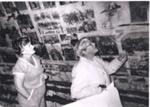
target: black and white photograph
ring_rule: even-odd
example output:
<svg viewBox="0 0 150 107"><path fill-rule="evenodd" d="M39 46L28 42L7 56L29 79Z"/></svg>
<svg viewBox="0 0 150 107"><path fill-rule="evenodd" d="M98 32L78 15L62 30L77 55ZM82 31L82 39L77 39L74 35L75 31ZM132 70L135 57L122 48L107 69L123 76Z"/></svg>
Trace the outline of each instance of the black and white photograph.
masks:
<svg viewBox="0 0 150 107"><path fill-rule="evenodd" d="M131 14L131 22L144 22L148 21L148 11L149 5L148 1L146 2L141 2L143 1L139 2L135 2L133 1L129 3Z"/></svg>
<svg viewBox="0 0 150 107"><path fill-rule="evenodd" d="M0 39L0 46L5 47L12 47L12 43L13 39L17 38L21 35L19 35L19 31L17 30L15 26L7 25L5 26L6 28L1 27L0 32L0 36L1 34Z"/></svg>
<svg viewBox="0 0 150 107"><path fill-rule="evenodd" d="M60 43L59 38L57 34L53 35L44 35L43 38L44 42L47 43L52 44L59 43L59 41Z"/></svg>
<svg viewBox="0 0 150 107"><path fill-rule="evenodd" d="M28 14L23 14L19 15L17 19L18 25L20 28L21 32L23 32L23 30L27 31L29 29L33 29L34 28L33 23L31 20L30 15Z"/></svg>
<svg viewBox="0 0 150 107"><path fill-rule="evenodd" d="M33 45L39 43L39 40L36 32L27 32L29 33L24 33L24 35L28 36L30 38L31 42Z"/></svg>
<svg viewBox="0 0 150 107"><path fill-rule="evenodd" d="M52 12L51 14L54 20L56 20L60 19L60 17L58 13L56 12Z"/></svg>
<svg viewBox="0 0 150 107"><path fill-rule="evenodd" d="M87 20L89 21L84 21L80 27L79 28L79 32L85 32L83 33L89 32L96 31L96 25L95 21Z"/></svg>
<svg viewBox="0 0 150 107"><path fill-rule="evenodd" d="M2 52L1 50L1 55L3 62L8 63L16 63L17 59L17 58L14 52L11 52L3 50Z"/></svg>
<svg viewBox="0 0 150 107"><path fill-rule="evenodd" d="M60 5L65 5L75 3L78 1L60 1L60 3L59 1Z"/></svg>
<svg viewBox="0 0 150 107"><path fill-rule="evenodd" d="M73 47L71 45L67 44L63 44L61 45L62 49L63 55L65 58L65 60L73 60L73 61L77 59L75 54L74 51Z"/></svg>
<svg viewBox="0 0 150 107"><path fill-rule="evenodd" d="M35 54L39 56L39 57L43 59L48 60L50 59L45 45L44 43L39 42L35 44Z"/></svg>
<svg viewBox="0 0 150 107"><path fill-rule="evenodd" d="M49 35L53 34L57 34L61 33L62 30L60 20L55 20L54 18L49 11L45 12L40 12L39 14L39 12L35 14L34 13L34 17L35 25L41 35L44 35L51 34Z"/></svg>
<svg viewBox="0 0 150 107"><path fill-rule="evenodd" d="M123 50L124 50L130 55L131 54L135 54L136 52L147 51L149 50L148 46L149 48L148 33L149 32L132 32L128 34L123 38L122 39L121 41Z"/></svg>
<svg viewBox="0 0 150 107"><path fill-rule="evenodd" d="M148 55L143 55L139 57L138 56L133 58L130 58L129 60L129 64L130 68L137 70L148 70L149 66L148 65Z"/></svg>
<svg viewBox="0 0 150 107"><path fill-rule="evenodd" d="M16 38L20 36L19 33L18 29L14 26L12 27L7 28L7 30L5 29L7 33L9 34L9 37L12 41L15 37ZM10 33L8 33L8 32L9 32Z"/></svg>
<svg viewBox="0 0 150 107"><path fill-rule="evenodd" d="M15 2L14 1L15 5L19 11L27 10L27 7L25 2Z"/></svg>
<svg viewBox="0 0 150 107"><path fill-rule="evenodd" d="M26 1L0 1L0 107L149 107L149 16L149 1L92 1L38 1Z"/></svg>
<svg viewBox="0 0 150 107"><path fill-rule="evenodd" d="M45 9L49 8L53 8L56 7L56 3L54 1L52 2L43 2L44 7Z"/></svg>
<svg viewBox="0 0 150 107"><path fill-rule="evenodd" d="M29 2L30 7L32 10L36 10L41 9L39 2Z"/></svg>
<svg viewBox="0 0 150 107"><path fill-rule="evenodd" d="M51 17L49 13L47 12L42 12L39 14L35 14L34 16L34 20L37 22L42 21L46 19L51 19Z"/></svg>
<svg viewBox="0 0 150 107"><path fill-rule="evenodd" d="M3 10L3 6L0 2L0 17L1 17L5 16L4 9Z"/></svg>
<svg viewBox="0 0 150 107"><path fill-rule="evenodd" d="M14 6L12 2L2 2L4 8L6 13L11 13L12 11L12 9Z"/></svg>
<svg viewBox="0 0 150 107"><path fill-rule="evenodd" d="M52 60L59 61L59 60L62 61L63 59L61 47L59 43L55 44L46 44L46 47L48 51L48 53L50 56Z"/></svg>

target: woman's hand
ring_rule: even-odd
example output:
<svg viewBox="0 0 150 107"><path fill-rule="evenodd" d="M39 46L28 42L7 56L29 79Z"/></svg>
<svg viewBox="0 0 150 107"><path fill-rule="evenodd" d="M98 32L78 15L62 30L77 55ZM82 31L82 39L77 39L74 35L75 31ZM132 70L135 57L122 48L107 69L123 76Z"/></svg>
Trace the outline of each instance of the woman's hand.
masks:
<svg viewBox="0 0 150 107"><path fill-rule="evenodd" d="M49 77L47 73L43 73L43 79L48 79L48 77Z"/></svg>
<svg viewBox="0 0 150 107"><path fill-rule="evenodd" d="M124 62L127 60L127 54L120 54L118 58L119 61Z"/></svg>

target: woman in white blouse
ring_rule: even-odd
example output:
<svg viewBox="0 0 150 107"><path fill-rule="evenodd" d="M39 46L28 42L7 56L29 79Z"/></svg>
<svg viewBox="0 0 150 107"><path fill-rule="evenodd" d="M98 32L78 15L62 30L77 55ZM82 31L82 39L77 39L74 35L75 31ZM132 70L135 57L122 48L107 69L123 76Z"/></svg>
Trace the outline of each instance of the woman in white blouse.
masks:
<svg viewBox="0 0 150 107"><path fill-rule="evenodd" d="M46 107L45 102L44 96L45 94L45 80L47 77L47 76L44 72L44 70L40 62L40 61L39 57L35 55L34 47L31 43L29 38L27 37L19 37L14 41L14 45L13 45L17 52L19 56L19 57L15 65L12 70L12 72L14 76L14 81L16 88L18 92L18 101L21 106L22 107Z"/></svg>

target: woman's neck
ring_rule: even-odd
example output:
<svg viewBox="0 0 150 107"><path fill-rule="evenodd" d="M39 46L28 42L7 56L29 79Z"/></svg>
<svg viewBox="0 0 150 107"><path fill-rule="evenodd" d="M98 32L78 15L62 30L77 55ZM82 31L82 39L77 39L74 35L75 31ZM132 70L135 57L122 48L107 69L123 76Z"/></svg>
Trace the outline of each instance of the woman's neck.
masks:
<svg viewBox="0 0 150 107"><path fill-rule="evenodd" d="M90 60L93 61L94 56L92 55L87 55L84 57Z"/></svg>
<svg viewBox="0 0 150 107"><path fill-rule="evenodd" d="M22 58L28 61L30 61L32 57L32 55L23 55Z"/></svg>

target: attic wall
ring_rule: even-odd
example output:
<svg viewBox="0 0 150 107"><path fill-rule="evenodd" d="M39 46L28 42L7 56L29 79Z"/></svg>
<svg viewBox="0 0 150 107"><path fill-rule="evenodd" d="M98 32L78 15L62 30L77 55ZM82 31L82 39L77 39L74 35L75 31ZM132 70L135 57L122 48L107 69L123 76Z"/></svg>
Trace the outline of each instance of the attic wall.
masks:
<svg viewBox="0 0 150 107"><path fill-rule="evenodd" d="M96 54L102 57L105 61L110 61L122 53L128 53L128 61L114 74L111 77L114 81L119 91L121 98L122 103L124 107L148 107L149 85L149 59L149 28L149 2L118 2L120 1L112 2L102 2L98 1L94 2L91 1L87 2L79 2L81 1L71 2L67 1L63 2L56 1L54 2L0 2L0 105L3 105L5 107L17 107L18 103L16 97L17 94L14 85L11 70L15 63L17 59L15 55L15 52L12 48L12 43L15 38L26 35L31 38L32 44L36 45L36 54L41 57L43 66L47 70L45 71L49 74L49 78L47 82L47 91L46 95L47 107L56 107L73 102L70 96L71 76L71 72L73 65L78 61L78 57L75 54L73 45L71 44L71 40L75 40L84 37L89 37L91 41L95 42L97 47L100 51Z"/></svg>

